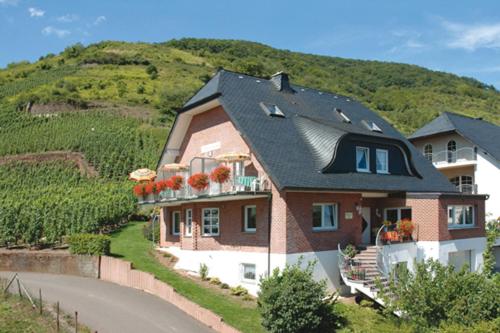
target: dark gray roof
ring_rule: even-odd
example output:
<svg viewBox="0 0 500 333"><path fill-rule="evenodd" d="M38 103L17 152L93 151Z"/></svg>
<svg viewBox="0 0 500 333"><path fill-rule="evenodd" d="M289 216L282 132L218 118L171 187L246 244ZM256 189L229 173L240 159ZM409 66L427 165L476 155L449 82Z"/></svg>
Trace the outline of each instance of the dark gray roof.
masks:
<svg viewBox="0 0 500 333"><path fill-rule="evenodd" d="M500 160L500 127L480 119L472 118L449 112L445 112L418 130L409 137L410 140L436 135L449 132L456 132L479 147L498 160Z"/></svg>
<svg viewBox="0 0 500 333"><path fill-rule="evenodd" d="M184 107L185 111L200 101L216 94L220 94L219 99L226 112L278 188L332 190L439 192L456 192L455 187L420 154L398 131L376 114L351 98L291 84L294 94L289 91L279 91L271 81L228 71L220 70ZM415 168L422 177L355 173L320 173L321 168L331 156L320 150L329 148L344 133L354 133L398 140L404 143L409 151ZM267 116L260 106L260 102L277 105L285 115L285 118ZM363 120L367 122L375 122L383 133L372 132L361 124ZM350 124L341 121L333 108L339 109L352 120ZM314 133L315 144L311 148L312 122L317 124L318 131Z"/></svg>

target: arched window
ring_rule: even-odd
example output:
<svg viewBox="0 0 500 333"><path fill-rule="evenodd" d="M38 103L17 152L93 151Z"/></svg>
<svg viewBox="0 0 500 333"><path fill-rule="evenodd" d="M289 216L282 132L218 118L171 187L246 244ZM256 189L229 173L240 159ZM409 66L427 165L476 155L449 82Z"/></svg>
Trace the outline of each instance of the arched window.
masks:
<svg viewBox="0 0 500 333"><path fill-rule="evenodd" d="M456 152L457 148L456 147L456 143L454 140L450 140L447 145L447 157L448 163L452 163L456 161Z"/></svg>
<svg viewBox="0 0 500 333"><path fill-rule="evenodd" d="M431 144L426 144L424 147L424 154L425 158L426 158L430 161L432 161L433 148Z"/></svg>
<svg viewBox="0 0 500 333"><path fill-rule="evenodd" d="M453 184L458 187L460 184L460 177L452 177L454 178L450 178L449 181Z"/></svg>

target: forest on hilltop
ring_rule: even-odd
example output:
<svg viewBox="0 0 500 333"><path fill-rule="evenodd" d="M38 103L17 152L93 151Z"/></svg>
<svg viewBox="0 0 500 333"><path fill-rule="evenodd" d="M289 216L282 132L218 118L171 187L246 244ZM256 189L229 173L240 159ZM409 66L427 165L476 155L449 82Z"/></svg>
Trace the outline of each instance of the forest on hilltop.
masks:
<svg viewBox="0 0 500 333"><path fill-rule="evenodd" d="M409 134L444 111L451 111L474 117L481 117L496 124L500 124L500 93L493 87L473 79L435 71L412 65L321 56L276 49L259 43L231 40L194 39L189 38L153 44L106 41L86 46L79 44L69 46L59 54L47 54L34 63L23 61L12 63L0 71L0 156L53 151L81 152L99 174L98 179L89 180L75 175L71 165L43 163L24 166L18 163L2 166L0 173L16 176L0 185L0 241L36 243L41 239L58 240L67 233L77 230L100 231L134 210L130 184L124 181L128 172L140 167L155 167L176 110L221 68L266 78L281 70L288 72L293 83L349 96L358 100L377 112L405 134ZM76 230L62 224L57 230L51 229L52 222L64 216L81 222ZM86 206L79 202L83 192L88 203L103 194L107 201ZM40 189L56 181L49 194L44 195ZM44 179L29 179L40 176L37 170L50 170ZM27 230L18 223L18 216L24 216L23 223L35 229ZM59 205L61 197L71 209ZM45 226L47 235L34 226ZM12 226L16 226L17 234L11 234ZM119 201L121 209L112 208ZM11 203L7 212L5 203ZM23 188L26 183L33 188Z"/></svg>

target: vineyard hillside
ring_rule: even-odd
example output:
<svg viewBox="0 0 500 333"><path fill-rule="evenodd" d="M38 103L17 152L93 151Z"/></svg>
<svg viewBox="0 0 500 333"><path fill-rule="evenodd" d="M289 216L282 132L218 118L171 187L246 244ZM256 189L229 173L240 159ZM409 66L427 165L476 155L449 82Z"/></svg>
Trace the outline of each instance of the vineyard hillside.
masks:
<svg viewBox="0 0 500 333"><path fill-rule="evenodd" d="M276 49L259 43L233 40L183 39L154 44L107 41L85 46L79 44L68 46L62 53L42 55L35 63L20 61L0 70L0 159L9 156L10 162L0 164L0 244L18 244L59 243L64 235L76 232L99 232L109 229L135 210L128 173L140 167L155 167L176 110L220 68L224 68L266 78L275 72L283 70L289 73L293 83L351 96L373 109L407 135L442 111L453 111L500 124L500 93L493 87L473 79L435 71L412 65L321 56ZM90 178L79 172L75 165L55 157L27 163L16 157L49 152L64 152L80 154L95 171L96 177Z"/></svg>

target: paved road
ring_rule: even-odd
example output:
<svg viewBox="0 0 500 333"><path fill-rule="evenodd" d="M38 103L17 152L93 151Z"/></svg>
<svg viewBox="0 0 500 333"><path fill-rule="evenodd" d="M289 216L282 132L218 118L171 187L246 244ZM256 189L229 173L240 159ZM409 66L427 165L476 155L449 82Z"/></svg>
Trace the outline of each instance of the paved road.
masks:
<svg viewBox="0 0 500 333"><path fill-rule="evenodd" d="M200 323L171 304L160 299L153 295L134 289L95 279L70 276L33 273L19 273L21 280L33 296L38 294L38 288L42 289L44 301L52 303L59 301L62 310L71 314L78 310L79 321L100 333L154 333L159 332L206 333L214 331ZM13 277L13 272L0 272L0 277L5 278Z"/></svg>

